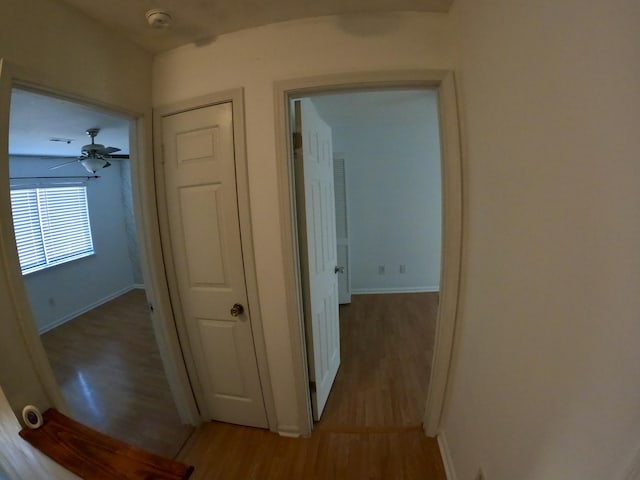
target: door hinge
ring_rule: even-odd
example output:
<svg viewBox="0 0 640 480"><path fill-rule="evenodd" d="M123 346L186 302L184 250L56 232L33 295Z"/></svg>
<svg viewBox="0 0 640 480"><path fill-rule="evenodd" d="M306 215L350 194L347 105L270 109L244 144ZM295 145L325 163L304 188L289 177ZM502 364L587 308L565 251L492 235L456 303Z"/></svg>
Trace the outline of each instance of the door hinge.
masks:
<svg viewBox="0 0 640 480"><path fill-rule="evenodd" d="M310 392L312 393L316 393L316 382L314 381L310 381L309 384Z"/></svg>
<svg viewBox="0 0 640 480"><path fill-rule="evenodd" d="M299 132L294 132L292 136L292 145L294 150L301 148L302 148L302 134Z"/></svg>

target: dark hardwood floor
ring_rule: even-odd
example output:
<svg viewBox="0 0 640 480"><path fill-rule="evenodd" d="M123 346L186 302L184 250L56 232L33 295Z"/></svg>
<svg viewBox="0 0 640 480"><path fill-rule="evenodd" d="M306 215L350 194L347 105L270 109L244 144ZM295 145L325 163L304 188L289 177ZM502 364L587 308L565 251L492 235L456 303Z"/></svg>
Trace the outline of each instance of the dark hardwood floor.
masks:
<svg viewBox="0 0 640 480"><path fill-rule="evenodd" d="M194 429L181 424L164 372L152 327L143 290L133 290L42 335L42 340L55 375L73 418L90 427L125 442L163 456L174 458Z"/></svg>
<svg viewBox="0 0 640 480"><path fill-rule="evenodd" d="M425 407L433 350L438 299L437 293L411 293L404 294L353 295L351 304L340 306L341 365L322 417L316 427L322 429L377 427L404 427L421 425Z"/></svg>
<svg viewBox="0 0 640 480"><path fill-rule="evenodd" d="M446 480L437 440L425 437L421 425L427 391L433 347L438 294L389 294L379 295L353 296L352 304L340 308L342 363L323 416L310 438L286 438L264 430L210 421L198 428L178 456L179 460L197 466L192 479L259 480L290 480L315 479Z"/></svg>

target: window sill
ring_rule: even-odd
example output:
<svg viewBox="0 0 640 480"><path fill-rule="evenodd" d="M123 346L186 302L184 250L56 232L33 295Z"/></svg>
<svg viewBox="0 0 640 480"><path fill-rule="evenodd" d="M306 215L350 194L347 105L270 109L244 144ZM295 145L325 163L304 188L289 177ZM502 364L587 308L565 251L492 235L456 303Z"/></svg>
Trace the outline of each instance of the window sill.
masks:
<svg viewBox="0 0 640 480"><path fill-rule="evenodd" d="M95 255L95 251L73 256L57 262L39 266L21 272L24 278L25 277L35 273L44 271L59 266L68 264L81 259L90 257Z"/></svg>

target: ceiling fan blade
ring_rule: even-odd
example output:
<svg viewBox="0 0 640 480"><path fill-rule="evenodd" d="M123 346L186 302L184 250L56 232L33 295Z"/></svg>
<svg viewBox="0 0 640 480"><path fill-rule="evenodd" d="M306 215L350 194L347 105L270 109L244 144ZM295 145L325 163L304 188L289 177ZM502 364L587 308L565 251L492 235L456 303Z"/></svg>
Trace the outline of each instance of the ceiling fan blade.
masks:
<svg viewBox="0 0 640 480"><path fill-rule="evenodd" d="M121 149L114 147L103 147L105 148L97 149L96 148L96 152L101 155L107 155L120 151Z"/></svg>
<svg viewBox="0 0 640 480"><path fill-rule="evenodd" d="M108 155L108 158L113 159L129 159L131 155L127 154L116 154L114 155Z"/></svg>
<svg viewBox="0 0 640 480"><path fill-rule="evenodd" d="M111 163L107 161L106 160L106 164L101 168L106 168L112 165L111 164Z"/></svg>
<svg viewBox="0 0 640 480"><path fill-rule="evenodd" d="M53 170L75 163L79 161L77 158L72 160L49 168L49 170Z"/></svg>

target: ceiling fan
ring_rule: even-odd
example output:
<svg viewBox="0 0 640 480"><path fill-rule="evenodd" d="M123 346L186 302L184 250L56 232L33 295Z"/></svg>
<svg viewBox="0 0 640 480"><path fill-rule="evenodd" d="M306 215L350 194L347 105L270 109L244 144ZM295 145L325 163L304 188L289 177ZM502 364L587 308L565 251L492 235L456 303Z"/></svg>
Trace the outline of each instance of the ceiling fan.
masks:
<svg viewBox="0 0 640 480"><path fill-rule="evenodd" d="M95 143L95 137L99 134L100 128L91 128L86 130L86 134L91 137L91 143L83 146L81 150L81 156L77 157L70 161L51 167L50 170L57 169L78 162L89 172L95 174L100 169L109 167L111 164L107 159L130 159L128 154L113 155L122 149L114 147L105 147L104 145Z"/></svg>

